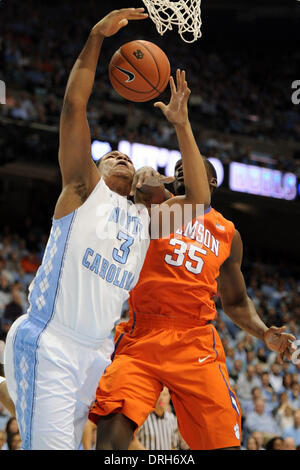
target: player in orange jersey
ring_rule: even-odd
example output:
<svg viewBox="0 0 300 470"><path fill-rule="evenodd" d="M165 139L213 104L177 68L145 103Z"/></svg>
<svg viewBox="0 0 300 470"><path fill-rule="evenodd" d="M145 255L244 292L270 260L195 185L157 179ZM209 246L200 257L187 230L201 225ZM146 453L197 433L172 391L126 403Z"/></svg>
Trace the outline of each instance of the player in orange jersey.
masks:
<svg viewBox="0 0 300 470"><path fill-rule="evenodd" d="M291 343L295 340L294 336L284 333L284 328L268 327L263 323L247 293L241 268L242 256L242 240L234 225L210 206L206 206L204 214L170 236L151 241L138 283L130 293L130 321L117 325L113 360L100 380L95 402L91 408L89 417L98 427L97 449L127 449L136 429L141 426L153 408L164 385L168 387L175 410L181 435L191 449L236 449L240 448L241 428L241 413L236 396L230 387L224 352L220 338L212 322L217 314L213 297L219 292L224 311L237 325L252 335L264 341L268 348L288 357L291 355ZM175 166L175 195L185 194L182 164L180 160ZM212 193L217 185L216 171L206 158L205 163L210 187Z"/></svg>

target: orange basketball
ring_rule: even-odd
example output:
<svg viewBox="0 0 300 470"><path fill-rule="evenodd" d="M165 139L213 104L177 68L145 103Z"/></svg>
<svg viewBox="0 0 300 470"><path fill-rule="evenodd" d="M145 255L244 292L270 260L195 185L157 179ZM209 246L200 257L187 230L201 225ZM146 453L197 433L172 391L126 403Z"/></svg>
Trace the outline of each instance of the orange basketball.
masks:
<svg viewBox="0 0 300 470"><path fill-rule="evenodd" d="M164 91L169 81L170 75L170 64L167 56L159 47L151 42L142 40L136 40L127 43L120 47L114 54L111 59L109 66L109 77L112 85L116 92L128 100L136 102L144 102L155 98Z"/></svg>

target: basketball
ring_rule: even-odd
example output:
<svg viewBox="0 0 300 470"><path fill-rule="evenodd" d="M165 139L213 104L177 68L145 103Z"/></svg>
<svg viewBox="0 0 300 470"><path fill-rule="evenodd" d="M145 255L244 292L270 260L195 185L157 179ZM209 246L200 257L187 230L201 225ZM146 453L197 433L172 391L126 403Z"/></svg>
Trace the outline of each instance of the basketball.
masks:
<svg viewBox="0 0 300 470"><path fill-rule="evenodd" d="M144 102L155 98L161 94L165 89L169 81L170 75L170 64L167 56L158 46L151 42L143 40L134 40L123 45L113 55L109 64L109 75L110 81L115 91L125 99L136 102Z"/></svg>

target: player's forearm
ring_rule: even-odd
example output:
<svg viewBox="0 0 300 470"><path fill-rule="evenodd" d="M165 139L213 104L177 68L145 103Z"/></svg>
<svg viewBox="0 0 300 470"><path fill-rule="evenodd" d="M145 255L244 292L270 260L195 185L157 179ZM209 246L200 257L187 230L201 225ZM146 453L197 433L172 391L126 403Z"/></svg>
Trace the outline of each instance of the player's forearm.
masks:
<svg viewBox="0 0 300 470"><path fill-rule="evenodd" d="M258 338L263 341L264 339L264 333L269 329L264 323L259 316L251 299L247 296L239 304L233 305L224 305L222 306L225 313L235 324L248 333Z"/></svg>
<svg viewBox="0 0 300 470"><path fill-rule="evenodd" d="M86 106L87 104L93 88L96 70L100 52L104 37L92 29L85 45L74 65L69 76L64 97L64 103L68 103L74 105L79 105Z"/></svg>
<svg viewBox="0 0 300 470"><path fill-rule="evenodd" d="M176 132L182 159L186 196L187 200L192 203L209 205L211 198L205 165L202 157L194 137L192 129L189 120L183 125L174 125Z"/></svg>

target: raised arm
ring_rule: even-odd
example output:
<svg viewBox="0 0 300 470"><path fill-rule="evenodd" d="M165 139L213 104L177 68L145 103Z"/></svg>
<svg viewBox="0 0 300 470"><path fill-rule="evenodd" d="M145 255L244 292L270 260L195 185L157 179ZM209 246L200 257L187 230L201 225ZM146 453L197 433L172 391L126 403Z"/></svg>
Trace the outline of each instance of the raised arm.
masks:
<svg viewBox="0 0 300 470"><path fill-rule="evenodd" d="M173 197L172 193L166 189L164 185L168 184L173 182L175 178L162 175L151 167L143 167L136 171L133 180L130 195L134 195L134 199L135 203L141 203L145 205L148 209L151 215L151 206L153 205L160 204L169 199Z"/></svg>
<svg viewBox="0 0 300 470"><path fill-rule="evenodd" d="M201 204L203 208L210 205L211 195L206 170L203 159L195 140L188 115L188 101L190 93L185 77L185 72L178 69L176 73L176 86L173 77L170 78L171 98L168 106L161 102L156 102L154 106L160 108L167 119L175 128L176 133L182 160L186 193L182 196L178 196L168 199L157 208L152 211L152 235L157 233L157 227L153 227L154 223L159 226L159 236L164 236L168 235L167 231L172 234L179 226L181 227L190 220L200 214L199 209ZM176 215L170 219L170 227L163 225L163 218L164 210L167 206L174 209L177 204L182 217L176 218Z"/></svg>
<svg viewBox="0 0 300 470"><path fill-rule="evenodd" d="M128 448L128 450L147 450L147 448L143 446L139 439L135 436L131 442Z"/></svg>
<svg viewBox="0 0 300 470"><path fill-rule="evenodd" d="M243 252L242 240L238 231L235 231L232 243L230 256L222 265L220 271L220 275L218 279L218 288L223 309L225 313L234 323L245 331L265 342L268 348L279 353L282 360L284 355L290 359L292 351L291 343L295 340L294 336L284 332L285 326L278 328L274 326L268 328L261 319L258 314L252 301L247 294L244 277L241 271L241 267Z"/></svg>
<svg viewBox="0 0 300 470"><path fill-rule="evenodd" d="M106 16L92 28L86 43L72 69L68 80L64 97L60 120L59 153L59 161L62 177L63 190L56 207L54 217L59 218L71 212L84 202L99 180L99 173L91 157L91 137L86 112L87 106L93 87L100 51L104 38L111 36L119 31L119 29L127 25L129 20L145 19L148 15L143 13L144 8L128 8L114 11Z"/></svg>

